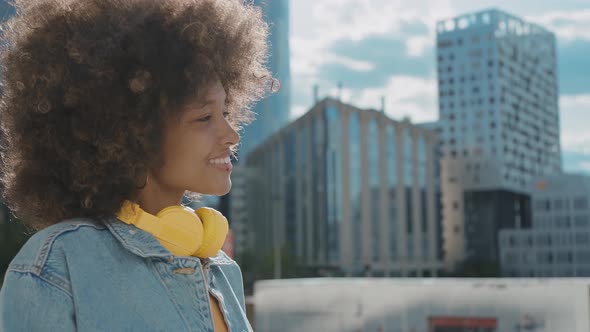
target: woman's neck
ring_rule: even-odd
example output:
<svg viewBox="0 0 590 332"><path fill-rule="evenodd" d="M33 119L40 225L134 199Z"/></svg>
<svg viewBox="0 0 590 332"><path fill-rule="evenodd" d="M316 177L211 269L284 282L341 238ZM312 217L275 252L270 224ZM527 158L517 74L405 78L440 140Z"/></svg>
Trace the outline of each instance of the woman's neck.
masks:
<svg viewBox="0 0 590 332"><path fill-rule="evenodd" d="M146 186L140 190L138 197L137 202L142 209L150 214L155 215L163 209L170 206L181 205L184 191L175 190L163 188L159 184L159 183L151 178L150 179Z"/></svg>

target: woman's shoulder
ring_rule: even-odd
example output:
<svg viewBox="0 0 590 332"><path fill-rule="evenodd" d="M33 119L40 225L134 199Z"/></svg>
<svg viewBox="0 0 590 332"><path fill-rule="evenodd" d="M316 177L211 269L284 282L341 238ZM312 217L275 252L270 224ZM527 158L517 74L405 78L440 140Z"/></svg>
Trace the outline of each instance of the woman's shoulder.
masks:
<svg viewBox="0 0 590 332"><path fill-rule="evenodd" d="M39 276L50 271L60 274L60 265L65 265L65 251L81 243L88 245L88 241L80 241L80 237L89 238L97 238L105 235L106 226L96 220L87 218L75 218L67 220L61 222L45 228L32 235L19 251L10 264L7 271L11 271L27 273L31 273Z"/></svg>

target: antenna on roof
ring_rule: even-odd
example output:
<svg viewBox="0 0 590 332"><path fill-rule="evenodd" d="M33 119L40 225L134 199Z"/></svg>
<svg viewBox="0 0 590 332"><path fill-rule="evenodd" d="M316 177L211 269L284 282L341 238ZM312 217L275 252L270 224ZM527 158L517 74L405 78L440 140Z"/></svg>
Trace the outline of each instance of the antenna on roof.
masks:
<svg viewBox="0 0 590 332"><path fill-rule="evenodd" d="M313 92L314 104L317 104L319 101L319 86L320 85L316 84L313 87Z"/></svg>

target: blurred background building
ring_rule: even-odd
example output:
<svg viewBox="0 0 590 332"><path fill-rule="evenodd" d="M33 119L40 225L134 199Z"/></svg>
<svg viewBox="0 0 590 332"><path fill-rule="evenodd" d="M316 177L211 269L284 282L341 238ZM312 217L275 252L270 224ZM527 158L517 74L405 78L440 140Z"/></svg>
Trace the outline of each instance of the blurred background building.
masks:
<svg viewBox="0 0 590 332"><path fill-rule="evenodd" d="M547 176L540 176L531 183L532 201L532 229L506 229L500 231L499 241L501 258L502 275L508 277L590 277L590 177L577 174L555 174Z"/></svg>
<svg viewBox="0 0 590 332"><path fill-rule="evenodd" d="M393 121L381 111L360 109L328 97L317 104L307 113L275 134L251 152L246 164L257 173L255 184L250 187L249 220L253 226L255 250L260 253L284 250L299 263L318 272L324 271L351 276L437 276L442 268L441 231L437 174L437 154L438 138L435 131L414 125L407 121Z"/></svg>
<svg viewBox="0 0 590 332"><path fill-rule="evenodd" d="M450 270L471 262L482 262L494 265L499 264L498 231L502 229L525 229L531 227L531 213L529 184L535 176L561 172L558 95L555 36L544 28L498 10L488 10L437 22L437 50L439 113L442 145L441 186L443 195L444 243L446 267Z"/></svg>
<svg viewBox="0 0 590 332"><path fill-rule="evenodd" d="M255 330L261 332L292 331L355 332L362 331L400 332L590 332L590 319L588 321L590 278L562 279L440 279L323 278L312 279L269 280L257 282L253 301L255 305Z"/></svg>
<svg viewBox="0 0 590 332"><path fill-rule="evenodd" d="M256 114L256 120L251 124L245 127L241 133L241 140L238 153L239 156L236 167L232 173L232 189L230 193L218 199L218 203L211 204L227 216L234 234L236 255L239 259L248 248L252 248L252 228L248 226L245 192L252 178L252 171L248 170L244 162L249 152L262 142L288 123L289 119L291 99L290 95L291 87L289 34L289 0L275 0L269 1L255 0L254 4L261 7L265 18L269 25L270 31L269 39L270 47L269 67L272 75L280 81L280 89L256 104L253 110Z"/></svg>
<svg viewBox="0 0 590 332"><path fill-rule="evenodd" d="M256 104L254 111L257 115L254 122L243 130L239 152L240 157L246 157L250 151L281 128L288 123L290 111L290 84L291 79L290 68L289 25L289 0L255 0L254 3L262 8L266 20L269 24L270 30L270 34L269 38L270 48L269 68L273 76L280 80L280 90Z"/></svg>

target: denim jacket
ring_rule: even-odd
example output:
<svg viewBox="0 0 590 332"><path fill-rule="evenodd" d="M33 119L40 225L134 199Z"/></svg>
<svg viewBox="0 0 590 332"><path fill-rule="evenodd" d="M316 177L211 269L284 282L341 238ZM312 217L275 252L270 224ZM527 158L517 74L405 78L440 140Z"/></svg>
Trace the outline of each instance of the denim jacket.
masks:
<svg viewBox="0 0 590 332"><path fill-rule="evenodd" d="M211 307L209 303L208 290L218 301L230 332L253 331L246 318L242 276L237 264L221 251L217 256L202 261L196 257L174 256L150 234L135 227L119 221L114 217L97 224L88 219L71 219L43 229L30 238L9 265L0 294L0 331L203 331L214 332Z"/></svg>

